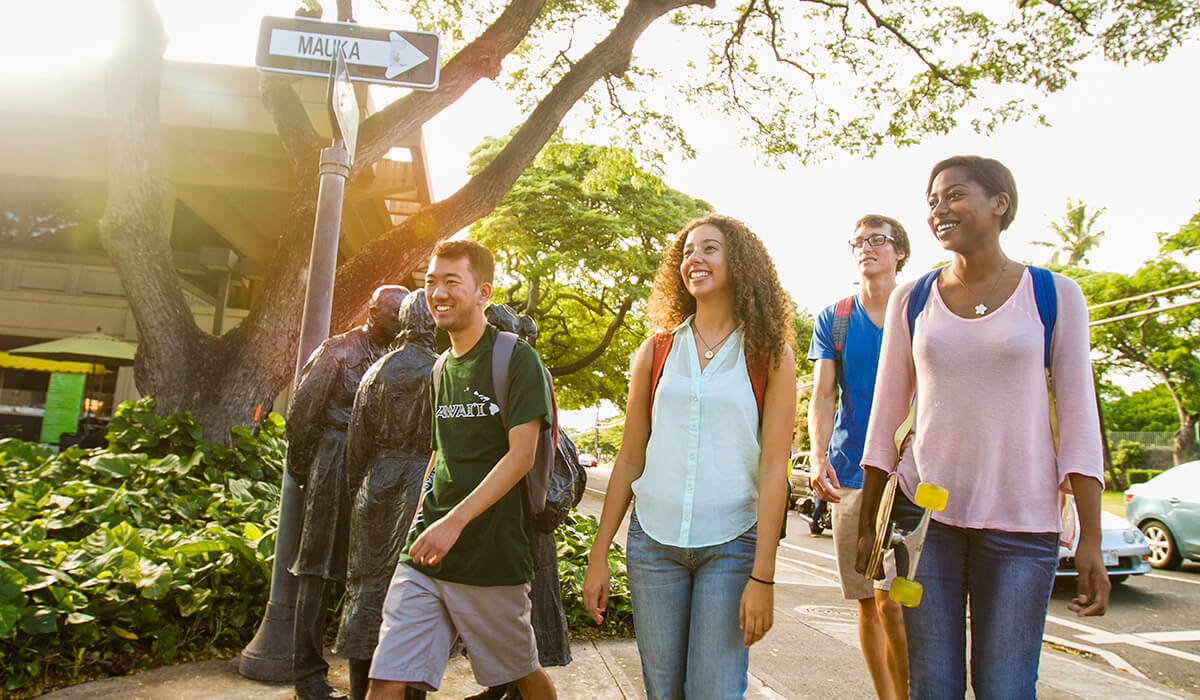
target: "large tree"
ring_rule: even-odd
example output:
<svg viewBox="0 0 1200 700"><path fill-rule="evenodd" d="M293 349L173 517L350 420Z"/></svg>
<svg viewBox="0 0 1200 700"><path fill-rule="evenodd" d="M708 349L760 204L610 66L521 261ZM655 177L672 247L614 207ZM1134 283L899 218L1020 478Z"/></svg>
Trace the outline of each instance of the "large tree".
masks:
<svg viewBox="0 0 1200 700"><path fill-rule="evenodd" d="M688 151L684 132L671 115L712 108L745 125L744 139L769 161L807 160L834 148L870 155L883 144L909 144L967 121L983 131L1037 110L1027 101L996 101L989 85L1023 85L1029 97L1060 90L1069 82L1080 59L1099 53L1114 61L1156 61L1197 33L1200 11L1195 1L1086 0L1002 3L984 13L952 3L899 0L751 0L718 8L714 0L483 0L448 3L414 0L403 8L425 27L442 31L449 51L437 91L410 93L362 122L352 178L356 178L408 134L460 98L477 81L503 77L527 116L505 147L458 191L424 208L341 263L335 288L332 331L342 331L360 316L375 286L404 276L424 260L435 243L478 220L494 208L576 105L583 103L593 121L645 153L673 143ZM294 168L296 187L289 217L280 224L275 255L245 320L218 338L196 326L172 264L160 137L159 93L164 31L151 0L120 0L123 34L108 75L109 196L100 227L101 241L121 276L141 340L134 374L139 391L154 395L162 412L189 410L211 436L225 436L229 425L250 420L255 404L270 402L291 378L315 211L316 167L320 142L289 79L265 77L261 93ZM656 63L634 60L634 44L648 27L669 14L678 44ZM338 0L338 19L349 19L350 1Z"/></svg>
<svg viewBox="0 0 1200 700"><path fill-rule="evenodd" d="M524 173L492 213L471 226L471 235L497 253L499 266L495 300L506 302L533 316L539 327L538 350L554 378L561 407L578 409L605 399L624 406L629 359L645 336L644 305L670 235L693 218L711 211L711 205L670 188L638 165L627 149L571 143L555 138ZM473 151L470 172L481 170L504 147L504 139L487 139Z"/></svg>
<svg viewBox="0 0 1200 700"><path fill-rule="evenodd" d="M1186 286L1200 281L1200 273L1188 265L1187 257L1200 249L1200 213L1174 235L1160 234L1161 254L1131 274L1101 273L1082 276L1080 282L1091 304L1134 298L1127 302L1103 307L1092 311L1093 322L1154 309L1163 309L1156 312L1092 326L1092 348L1100 354L1098 366L1147 375L1165 387L1174 404L1178 420L1175 436L1174 457L1176 463L1200 458L1196 437L1197 425L1200 421L1200 303L1194 303L1200 296L1200 287ZM1164 294L1146 295L1168 289L1176 289Z"/></svg>

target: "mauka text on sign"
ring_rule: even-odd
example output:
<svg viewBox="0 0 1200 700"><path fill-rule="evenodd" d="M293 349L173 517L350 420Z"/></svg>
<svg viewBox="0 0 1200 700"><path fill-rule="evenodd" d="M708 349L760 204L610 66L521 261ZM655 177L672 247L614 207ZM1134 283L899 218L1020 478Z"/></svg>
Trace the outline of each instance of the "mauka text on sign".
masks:
<svg viewBox="0 0 1200 700"><path fill-rule="evenodd" d="M327 77L330 71L330 63L339 51L343 54L352 79L371 83L433 90L437 88L440 70L440 37L433 33L370 28L351 23L325 22L303 18L264 17L261 21L256 63L260 70Z"/></svg>

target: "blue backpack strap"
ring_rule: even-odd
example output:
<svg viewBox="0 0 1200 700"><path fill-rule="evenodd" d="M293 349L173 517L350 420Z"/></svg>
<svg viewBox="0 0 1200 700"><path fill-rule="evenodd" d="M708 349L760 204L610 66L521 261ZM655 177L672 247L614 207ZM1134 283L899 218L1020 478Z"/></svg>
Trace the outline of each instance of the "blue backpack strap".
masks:
<svg viewBox="0 0 1200 700"><path fill-rule="evenodd" d="M1027 267L1031 276L1038 313L1043 326L1044 336L1044 367L1049 370L1051 361L1051 345L1052 335L1057 316L1057 299L1053 275L1050 270L1031 265Z"/></svg>
<svg viewBox="0 0 1200 700"><path fill-rule="evenodd" d="M915 331L915 322L918 316L926 305L929 295L940 273L940 267L923 275L916 281L911 289L906 308L906 313L911 340Z"/></svg>
<svg viewBox="0 0 1200 700"><path fill-rule="evenodd" d="M507 392L509 384L509 372L512 356L517 339L515 334L505 331L499 331L496 337L492 353L492 360L493 390L496 395L495 401L499 408L501 419L507 431L509 427L507 417Z"/></svg>

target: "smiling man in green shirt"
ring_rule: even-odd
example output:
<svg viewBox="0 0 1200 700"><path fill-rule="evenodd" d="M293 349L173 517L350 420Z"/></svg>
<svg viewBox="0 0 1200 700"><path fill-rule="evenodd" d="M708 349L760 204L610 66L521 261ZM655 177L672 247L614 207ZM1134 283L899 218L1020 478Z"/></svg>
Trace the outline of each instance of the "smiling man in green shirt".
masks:
<svg viewBox="0 0 1200 700"><path fill-rule="evenodd" d="M368 700L403 699L406 686L436 691L444 672L451 644L458 635L467 647L476 680L489 688L514 681L525 699L557 698L551 679L540 666L530 616L529 585L534 573L519 482L532 466L539 431L553 410L544 369L533 348L519 340L513 350L507 390L507 424L502 420L492 378L491 355L498 330L486 323L484 309L491 295L494 260L487 248L471 240L442 242L434 251L426 276L426 296L436 324L450 335L451 347L434 394L431 468L434 476L388 591L379 642L372 665Z"/></svg>

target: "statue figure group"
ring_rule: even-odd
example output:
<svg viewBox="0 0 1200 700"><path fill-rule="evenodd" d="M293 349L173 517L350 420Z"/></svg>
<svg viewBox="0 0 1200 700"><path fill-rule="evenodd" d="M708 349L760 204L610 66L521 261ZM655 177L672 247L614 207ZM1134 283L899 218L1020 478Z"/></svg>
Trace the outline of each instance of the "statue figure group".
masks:
<svg viewBox="0 0 1200 700"><path fill-rule="evenodd" d="M303 367L288 413L288 472L304 491L304 513L299 549L290 570L298 579L293 646L296 697L305 700L346 697L329 686L322 646L332 581L345 581L345 595L334 652L349 660L352 699L365 699L371 660L377 643L385 594L416 511L431 450L431 374L437 355L437 331L423 289L412 293L402 286L388 285L375 290L365 324L324 341ZM542 666L565 665L571 658L557 570L555 535L531 532L535 577L531 592L533 624ZM537 337L536 323L501 304L487 309L487 321L532 343ZM560 431L557 459L578 460L574 444ZM475 698L520 697L514 687L505 686L484 691ZM409 688L406 698L424 698L424 692Z"/></svg>

